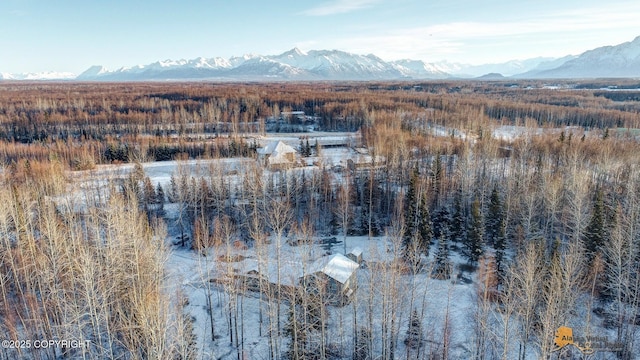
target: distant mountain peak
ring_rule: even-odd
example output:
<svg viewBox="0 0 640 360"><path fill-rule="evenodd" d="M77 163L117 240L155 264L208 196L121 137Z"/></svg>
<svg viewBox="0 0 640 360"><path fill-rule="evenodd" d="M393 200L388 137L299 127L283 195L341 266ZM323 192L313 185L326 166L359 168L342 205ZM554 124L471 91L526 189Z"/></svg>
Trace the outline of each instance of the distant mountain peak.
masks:
<svg viewBox="0 0 640 360"><path fill-rule="evenodd" d="M89 68L79 75L78 74L77 79L81 80L88 79L94 79L99 77L104 74L108 74L109 72L106 68L100 65L94 65Z"/></svg>
<svg viewBox="0 0 640 360"><path fill-rule="evenodd" d="M475 78L475 79L480 80L502 80L507 79L506 77L499 73L490 73L480 76Z"/></svg>
<svg viewBox="0 0 640 360"><path fill-rule="evenodd" d="M290 56L297 57L306 56L307 54L296 47L294 47L294 48L281 54L280 56Z"/></svg>

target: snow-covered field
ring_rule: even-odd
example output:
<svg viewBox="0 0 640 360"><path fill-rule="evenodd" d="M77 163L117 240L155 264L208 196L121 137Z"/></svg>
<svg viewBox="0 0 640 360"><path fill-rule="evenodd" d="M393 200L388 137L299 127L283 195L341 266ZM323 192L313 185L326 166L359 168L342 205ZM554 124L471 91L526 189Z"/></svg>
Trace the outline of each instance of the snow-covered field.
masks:
<svg viewBox="0 0 640 360"><path fill-rule="evenodd" d="M589 131L585 131L580 128L581 127L569 126L562 128L533 128L522 126L502 125L493 129L492 134L494 138L509 141L513 141L518 138L522 138L547 134L555 134L559 135L563 130L567 135L572 133L581 135L582 133L589 135Z"/></svg>

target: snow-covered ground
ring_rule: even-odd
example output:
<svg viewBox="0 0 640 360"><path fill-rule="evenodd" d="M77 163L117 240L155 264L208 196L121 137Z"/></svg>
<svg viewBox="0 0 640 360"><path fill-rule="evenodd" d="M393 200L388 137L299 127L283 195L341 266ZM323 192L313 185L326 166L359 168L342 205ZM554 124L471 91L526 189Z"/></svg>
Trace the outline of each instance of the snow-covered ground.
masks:
<svg viewBox="0 0 640 360"><path fill-rule="evenodd" d="M520 126L503 125L493 129L492 133L493 137L499 139L503 140L512 141L520 137L536 135L541 135L543 132L541 128L532 129L528 127Z"/></svg>
<svg viewBox="0 0 640 360"><path fill-rule="evenodd" d="M181 290L188 299L188 304L185 309L194 320L194 327L198 342L199 358L236 359L236 352L230 341L230 331L228 319L229 294L219 285L212 285L209 281L227 271L226 264L215 260L220 255L228 251L253 259L259 257L254 248L243 250L221 248L211 249L208 256L199 255L189 250L173 248L166 264L167 282ZM472 327L468 326L474 291L473 284L455 284L451 281L430 279L424 272L415 276L399 275L393 290L386 290L395 297L397 316L400 321L398 332L398 354L407 354L403 342L408 324L408 318L412 308L424 314L425 352L430 348L437 353L445 326L445 310L449 309L449 330L451 334L451 359L465 359L471 356ZM373 274L366 266L358 270L357 301L344 307L328 307L328 340L343 352L341 358L350 359L350 350L353 345L353 333L354 315L360 325L367 324L369 311L373 311L373 339L382 339L382 292L379 274ZM249 292L235 300L242 303L244 315L243 324L238 324L244 332L245 344L245 356L250 359L268 358L269 344L267 335L267 320L260 325L260 305L265 312L266 303L261 303L258 293ZM393 246L386 237L361 237L347 237L347 250L357 247L362 248L364 263L388 262L393 259ZM342 253L344 246L342 237L338 237L336 242L328 247L319 244L311 246L290 246L283 240L279 252L283 262L308 256L315 258L328 253ZM207 299L208 295L212 301L215 333L221 339L211 342L211 326ZM276 242L272 241L264 252L274 262L277 252ZM281 303L281 323L285 324L288 306ZM281 276L286 278L288 268L284 265ZM372 308L368 309L369 297L373 294Z"/></svg>
<svg viewBox="0 0 640 360"><path fill-rule="evenodd" d="M445 331L450 340L449 359L468 359L473 356L474 320L476 284L431 279L426 270L417 274L397 274L390 280L387 274L378 274L374 264L391 264L398 255L398 244L383 236L370 238L366 236L337 236L329 241L320 238L312 245L292 246L283 239L279 244L271 237L271 243L258 251L255 247L244 248L222 247L210 249L207 256L175 245L177 204L166 204L168 258L165 264L167 292L178 299L178 294L185 299L184 314L193 319L198 359L237 359L238 354L231 338L232 328L229 323L230 306L236 305L243 316L238 318L240 335L244 340L242 357L249 359L267 359L270 349L264 302L257 293L231 294L221 285L210 280L219 278L236 265L217 260L219 255L228 253L248 259L257 259L263 256L273 259L279 258L284 262L304 259L311 261L324 255L348 252L355 247L362 250L364 264L358 271L358 289L353 303L343 307L328 307L328 341L336 350L340 358L350 359L355 324L371 324L373 339L383 339L383 326L391 307L398 319L394 325L398 334L396 358L406 358L407 349L403 341L406 336L411 311L415 310L422 314L425 342L423 350L438 353L441 349ZM207 177L211 167L215 167L229 183L237 183L242 177L245 169L254 165L257 160L246 158L178 161L142 163L143 170L154 185L159 183L167 188L173 174L183 173ZM97 166L94 170L71 173L72 184L67 198L78 204L86 202L96 188L106 191L109 181L127 176L135 168L133 164ZM321 158L314 156L302 159L301 163L306 166L292 170L317 169L317 163L346 166L346 160L370 162L367 154L350 148L323 148ZM513 140L520 136L533 135L522 128L502 125L494 130L493 136ZM277 135L262 139L266 142L278 140L287 141L294 147L301 141L297 136ZM332 136L324 134L319 138L341 141L351 137L350 133ZM281 321L284 325L287 319L288 305L283 303L280 307ZM465 262L454 253L451 260L455 265ZM284 350L289 340L283 335L278 338ZM435 129L450 137L449 129ZM515 357L517 353L515 342L510 349ZM535 359L534 351L529 351L527 359ZM383 346L376 341L376 352ZM424 259L426 265L433 259ZM270 172L266 170L264 176L269 176ZM281 267L285 273L288 267Z"/></svg>
<svg viewBox="0 0 640 360"><path fill-rule="evenodd" d="M534 128L522 126L506 125L502 125L493 129L492 134L494 138L508 141L512 141L519 138L544 135L545 134L560 134L563 130L567 136L572 133L582 135L583 133L588 135L590 131L584 131L582 128L574 126L567 126L563 128Z"/></svg>
<svg viewBox="0 0 640 360"><path fill-rule="evenodd" d="M236 297L230 296L223 286L210 281L228 270L227 263L216 260L219 255L228 252L253 260L261 256L254 248L212 248L207 256L174 245L177 230L174 220L177 216L177 205L168 203L165 207L168 227L167 243L169 254L165 265L167 292L175 297L179 294L187 300L184 309L185 315L193 319L199 359L237 359L237 353L230 339L230 329L228 321L229 304L234 303L242 307L243 316L239 327L244 339L244 357L250 359L268 359L269 343L267 321L260 322L261 305L264 312L265 303L258 294L250 292ZM394 305L400 323L396 324L398 336L398 353L405 353L404 340L411 308L424 312L425 346L438 346L444 326L444 309L449 308L453 358L467 358L470 345L466 343L472 338L467 325L469 309L472 305L473 286L457 284L442 280L433 280L423 273L416 276L400 275L394 285L394 290L384 290L395 293ZM370 310L374 311L372 335L381 339L383 317L376 315L383 311L379 284L382 279L365 265L358 272L357 301L344 307L328 307L328 340L345 359L352 356L354 316L358 324L366 324ZM279 251L274 240L265 249L266 255L274 260L278 254L283 261L305 258L310 261L328 254L343 253L357 247L361 249L365 264L390 263L398 255L397 248L387 237L348 236L345 245L342 235L330 240L318 238L314 245L291 246L283 239ZM206 176L210 166L216 166L230 182L241 178L243 170L256 159L238 159L198 160L142 163L143 170L154 185L158 183L168 187L172 174L183 172L197 176ZM134 164L99 165L94 170L71 173L72 183L69 194L63 198L73 200L77 210L98 191L104 196L110 181L126 177L134 168ZM328 165L343 165L348 158L369 156L347 148L328 148L322 150L322 162ZM288 305L281 304L281 322L285 324ZM212 341L212 330L208 302L211 300L215 341ZM279 338L284 349L289 340L284 335ZM372 293L374 299L370 309L367 300ZM320 159L312 157L306 159L311 163ZM184 301L176 297L173 301Z"/></svg>

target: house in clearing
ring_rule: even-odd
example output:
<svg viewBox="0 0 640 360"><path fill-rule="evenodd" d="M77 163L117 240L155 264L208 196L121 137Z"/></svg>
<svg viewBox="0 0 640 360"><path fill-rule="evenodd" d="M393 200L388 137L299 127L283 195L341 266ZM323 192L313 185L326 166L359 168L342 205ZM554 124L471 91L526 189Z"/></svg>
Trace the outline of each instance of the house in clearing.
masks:
<svg viewBox="0 0 640 360"><path fill-rule="evenodd" d="M234 266L236 274L244 283L247 290L266 293L272 296L280 294L285 298L296 290L299 284L299 280L304 274L302 264L296 261L281 261L278 268L278 263L271 259L266 262L260 262L254 259L247 259L238 263Z"/></svg>
<svg viewBox="0 0 640 360"><path fill-rule="evenodd" d="M273 169L279 169L292 167L295 164L297 151L292 147L281 141L275 141L268 144L264 147L257 150L259 160L266 166Z"/></svg>
<svg viewBox="0 0 640 360"><path fill-rule="evenodd" d="M323 297L332 305L342 306L351 302L357 289L357 279L356 275L359 264L341 254L336 254L323 257L317 260L311 265L308 274L304 275L302 283L307 290L315 293Z"/></svg>
<svg viewBox="0 0 640 360"><path fill-rule="evenodd" d="M254 259L247 259L234 265L235 276L243 281L247 290L266 293L270 295L281 294L283 299L296 291L302 291L318 295L329 304L339 306L347 304L354 298L357 287L356 271L360 265L340 254L336 254L329 256L325 256L307 264L294 260L281 261L279 269L277 262L272 260L260 263Z"/></svg>

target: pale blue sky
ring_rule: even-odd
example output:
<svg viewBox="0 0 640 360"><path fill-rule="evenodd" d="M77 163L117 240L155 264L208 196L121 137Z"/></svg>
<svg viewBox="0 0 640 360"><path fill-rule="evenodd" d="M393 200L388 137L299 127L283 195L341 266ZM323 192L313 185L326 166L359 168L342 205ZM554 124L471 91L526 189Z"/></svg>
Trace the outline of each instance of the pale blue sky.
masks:
<svg viewBox="0 0 640 360"><path fill-rule="evenodd" d="M17 73L21 72L64 71L79 73L93 65L103 65L110 69L169 59L240 56L246 53L277 54L297 46L304 51L315 49L336 49L362 54L372 53L386 60L409 58L433 62L443 60L474 64L498 62L542 56L558 57L605 45L614 45L640 37L640 1L568 0L505 1L451 0L209 0L0 0L0 72Z"/></svg>

